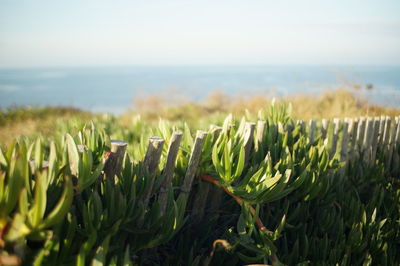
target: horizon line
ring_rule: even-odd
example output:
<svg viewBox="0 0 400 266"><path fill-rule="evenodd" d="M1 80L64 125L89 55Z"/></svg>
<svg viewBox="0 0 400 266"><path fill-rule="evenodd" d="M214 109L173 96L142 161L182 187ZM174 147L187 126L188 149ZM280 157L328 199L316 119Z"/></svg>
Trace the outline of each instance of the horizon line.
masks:
<svg viewBox="0 0 400 266"><path fill-rule="evenodd" d="M144 67L142 68L151 67L247 67L257 67L280 66L293 66L316 67L382 67L400 67L400 63L239 63L235 64L229 63L225 64L213 63L207 64L203 63L185 64L166 64L160 63L162 64L99 64L95 65L91 64L83 65L78 64L74 65L47 65L25 66L0 66L0 70L38 69L59 68L72 68L76 69L81 68L98 68L121 67Z"/></svg>

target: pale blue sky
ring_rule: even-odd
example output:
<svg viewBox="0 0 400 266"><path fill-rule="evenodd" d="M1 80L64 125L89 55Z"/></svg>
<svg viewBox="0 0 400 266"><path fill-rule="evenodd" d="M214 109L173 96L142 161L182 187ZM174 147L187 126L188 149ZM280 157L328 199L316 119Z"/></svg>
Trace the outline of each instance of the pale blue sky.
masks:
<svg viewBox="0 0 400 266"><path fill-rule="evenodd" d="M71 0L67 1L55 0L0 0L0 67L84 66L105 65L182 65L207 64L400 64L400 0L285 0L281 1L257 0L240 1L230 0L171 0L167 1L153 0L141 1L129 0Z"/></svg>

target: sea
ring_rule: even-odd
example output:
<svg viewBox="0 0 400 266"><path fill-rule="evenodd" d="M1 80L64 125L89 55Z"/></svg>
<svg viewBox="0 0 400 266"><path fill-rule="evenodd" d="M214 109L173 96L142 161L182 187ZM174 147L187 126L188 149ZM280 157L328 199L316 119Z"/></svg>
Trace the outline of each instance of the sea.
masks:
<svg viewBox="0 0 400 266"><path fill-rule="evenodd" d="M228 95L244 96L255 95L265 95L271 97L281 97L299 95L308 95L317 96L325 92L340 88L350 88L372 103L400 108L400 66L359 66L274 65L206 66L128 66L48 68L36 68L0 69L0 106L1 110L22 106L70 106L94 112L119 114L133 108L135 100L152 95L160 95L164 98L183 98L191 101L200 102L214 91L220 91Z"/></svg>

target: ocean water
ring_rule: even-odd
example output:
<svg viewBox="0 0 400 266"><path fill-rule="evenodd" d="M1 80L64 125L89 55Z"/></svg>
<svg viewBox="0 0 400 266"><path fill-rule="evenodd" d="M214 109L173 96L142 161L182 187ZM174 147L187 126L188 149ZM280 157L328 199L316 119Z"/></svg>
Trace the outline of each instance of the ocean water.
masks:
<svg viewBox="0 0 400 266"><path fill-rule="evenodd" d="M341 87L351 87L355 84L361 85L360 93L371 102L400 108L400 66L274 66L269 66L148 66L100 67L12 69L0 69L0 108L4 109L13 106L53 106L57 105L72 106L95 112L102 112L121 113L133 106L134 99L147 94L158 93L173 98L178 94L189 100L200 101L213 91L223 91L228 94L251 95L262 94L273 97L301 94L317 95L330 90ZM372 85L372 89L366 90L367 85Z"/></svg>

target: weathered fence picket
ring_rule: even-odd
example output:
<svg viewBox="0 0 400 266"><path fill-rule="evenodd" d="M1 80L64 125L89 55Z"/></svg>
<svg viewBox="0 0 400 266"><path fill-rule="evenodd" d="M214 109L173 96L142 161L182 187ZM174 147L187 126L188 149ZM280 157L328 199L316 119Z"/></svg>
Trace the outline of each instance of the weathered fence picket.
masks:
<svg viewBox="0 0 400 266"><path fill-rule="evenodd" d="M348 155L349 136L349 131L348 133L349 127L349 123L350 123L348 118L346 118L343 123L342 136L340 154L340 160L346 164L342 167L341 174L344 175L347 167Z"/></svg>
<svg viewBox="0 0 400 266"><path fill-rule="evenodd" d="M171 137L167 153L165 165L163 171L163 181L159 193L158 197L158 201L160 205L160 214L161 216L165 213L167 201L168 190L172 182L173 173L174 173L175 164L177 156L179 150L179 146L182 138L182 132L174 132Z"/></svg>
<svg viewBox="0 0 400 266"><path fill-rule="evenodd" d="M385 119L385 123L383 135L383 139L382 144L384 145L384 149L387 149L387 144L388 146L390 136L389 135L390 133L391 119L390 117L386 117Z"/></svg>
<svg viewBox="0 0 400 266"><path fill-rule="evenodd" d="M395 119L390 131L390 136L388 146L388 153L386 163L388 165L388 169L390 169L391 171L392 158L394 146L396 133L398 120L396 119Z"/></svg>
<svg viewBox="0 0 400 266"><path fill-rule="evenodd" d="M380 119L379 117L375 117L374 120L374 132L373 132L371 148L372 148L371 152L371 156L370 160L371 164L375 162L377 149L378 147L379 133L380 123Z"/></svg>
<svg viewBox="0 0 400 266"><path fill-rule="evenodd" d="M322 119L321 124L321 138L326 140L328 131L330 120L326 119Z"/></svg>
<svg viewBox="0 0 400 266"><path fill-rule="evenodd" d="M358 129L357 134L357 149L358 153L357 154L357 158L360 158L362 150L363 150L364 137L366 125L366 119L365 117L361 117L359 121Z"/></svg>
<svg viewBox="0 0 400 266"><path fill-rule="evenodd" d="M146 189L141 200L144 208L146 209L149 203L152 192L159 163L162 152L163 147L165 140L158 137L154 136L149 139L149 143L146 152L143 163L143 169L141 169L141 175L148 179ZM138 220L138 226L140 227L143 225L145 212Z"/></svg>
<svg viewBox="0 0 400 266"><path fill-rule="evenodd" d="M368 117L367 120L364 137L362 153L363 153L364 158L363 158L365 162L370 162L370 160L372 152L371 146L372 142L372 138L374 130L374 120L372 117Z"/></svg>
<svg viewBox="0 0 400 266"><path fill-rule="evenodd" d="M144 193L143 200L142 200L144 208L146 208L149 202L150 197L152 192L155 179L155 175L158 168L159 163L162 152L163 147L165 140L161 138L157 137L150 137L148 146L144 160L144 165L142 171L142 175L146 176L149 179L148 183L147 188Z"/></svg>
<svg viewBox="0 0 400 266"><path fill-rule="evenodd" d="M202 150L206 136L207 136L207 132L199 130L198 129L196 136L193 147L190 157L187 171L186 172L183 183L180 189L181 190L180 195L188 195L190 192L193 180L195 176L197 169L201 156Z"/></svg>
<svg viewBox="0 0 400 266"><path fill-rule="evenodd" d="M356 152L356 144L358 125L358 119L351 119L351 122L349 126L349 137L350 141L349 146L349 154L350 160L353 160L355 156Z"/></svg>
<svg viewBox="0 0 400 266"><path fill-rule="evenodd" d="M297 120L296 123L297 126L300 126L300 131L303 132L305 131L305 124L303 120Z"/></svg>
<svg viewBox="0 0 400 266"><path fill-rule="evenodd" d="M199 185L196 192L192 207L192 219L195 224L196 224L200 223L204 216L205 211L210 189L212 189L212 184L211 184L207 182L199 181ZM214 126L216 125L211 125L210 128L210 133L212 136L214 141L218 140L219 135L222 130L222 127ZM218 190L218 196L215 200L214 198L214 203L216 208L219 208L219 204L221 199L222 194L222 190ZM212 196L216 196L213 193Z"/></svg>
<svg viewBox="0 0 400 266"><path fill-rule="evenodd" d="M121 172L122 165L127 146L128 143L124 141L112 140L111 142L110 153L104 167L104 172L107 178L114 180L115 176Z"/></svg>
<svg viewBox="0 0 400 266"><path fill-rule="evenodd" d="M340 123L340 119L334 119L333 124L333 131L331 143L330 150L330 158L332 158L334 157L336 153L337 145L339 134Z"/></svg>
<svg viewBox="0 0 400 266"><path fill-rule="evenodd" d="M259 121L257 122L256 135L256 142L255 151L258 151L262 145L266 125L266 121Z"/></svg>
<svg viewBox="0 0 400 266"><path fill-rule="evenodd" d="M395 169L392 170L394 170L394 174L399 175L400 173L399 164L400 166L400 157L398 152L400 147L400 117L396 117L397 128L396 129L396 134L394 142L394 152L392 161L392 165L393 165ZM397 169L395 168L397 165Z"/></svg>
<svg viewBox="0 0 400 266"><path fill-rule="evenodd" d="M316 121L314 120L310 120L309 123L309 130L308 134L309 142L312 146L313 145L315 140L315 135Z"/></svg>
<svg viewBox="0 0 400 266"><path fill-rule="evenodd" d="M256 125L255 123L247 122L245 125L245 132L244 136L245 136L244 142L245 154L245 166L246 166L249 160L251 151L253 146L253 142L255 126Z"/></svg>

